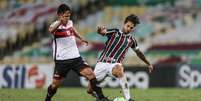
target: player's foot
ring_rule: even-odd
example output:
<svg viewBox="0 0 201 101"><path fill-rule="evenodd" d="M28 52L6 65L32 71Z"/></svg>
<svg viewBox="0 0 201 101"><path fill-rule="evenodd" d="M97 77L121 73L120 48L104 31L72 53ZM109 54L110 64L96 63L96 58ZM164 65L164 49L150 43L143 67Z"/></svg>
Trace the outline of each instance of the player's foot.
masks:
<svg viewBox="0 0 201 101"><path fill-rule="evenodd" d="M98 98L98 96L94 93L96 92L91 91L87 91L88 94L96 98L97 100Z"/></svg>
<svg viewBox="0 0 201 101"><path fill-rule="evenodd" d="M95 92L91 91L88 90L87 93L96 98L96 101L113 101L111 100L110 100L106 97L105 97L101 99L99 99Z"/></svg>
<svg viewBox="0 0 201 101"><path fill-rule="evenodd" d="M51 101L51 97L50 97L47 95L45 99L45 101Z"/></svg>
<svg viewBox="0 0 201 101"><path fill-rule="evenodd" d="M105 97L101 99L97 99L96 101L113 101L111 100L110 100L106 97Z"/></svg>
<svg viewBox="0 0 201 101"><path fill-rule="evenodd" d="M130 99L127 101L134 101L136 100Z"/></svg>

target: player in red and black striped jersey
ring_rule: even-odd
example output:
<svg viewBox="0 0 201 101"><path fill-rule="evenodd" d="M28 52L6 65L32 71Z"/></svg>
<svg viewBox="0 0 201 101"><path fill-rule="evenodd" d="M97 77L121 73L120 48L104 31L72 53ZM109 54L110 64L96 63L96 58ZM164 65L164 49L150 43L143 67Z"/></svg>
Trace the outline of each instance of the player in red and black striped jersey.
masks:
<svg viewBox="0 0 201 101"><path fill-rule="evenodd" d="M130 97L130 93L126 77L124 74L124 69L121 63L123 60L127 51L128 51L128 48L132 48L136 53L139 58L145 62L148 66L149 71L150 73L153 69L153 67L150 63L145 57L144 55L140 50L137 44L137 42L135 38L130 34L134 29L135 26L140 23L138 18L136 15L132 14L128 16L127 16L124 22L124 24L122 30L118 29L107 29L103 26L99 26L97 31L98 33L99 34L103 36L107 36L108 40L106 41L104 50L103 51L98 60L98 62L96 65L94 72L98 81L100 82L102 81L108 76L114 77L118 79L122 88L126 101L135 101ZM89 86L88 92L90 95L91 90L90 85Z"/></svg>
<svg viewBox="0 0 201 101"><path fill-rule="evenodd" d="M68 5L64 4L61 4L58 8L57 12L58 18L58 20L52 23L49 28L49 32L52 33L53 37L54 37L54 41L52 46L53 50L53 54L55 65L54 71L53 80L52 84L48 87L47 95L46 96L45 101L51 101L51 99L56 92L61 83L66 76L69 71L71 70L75 71L78 75L83 76L87 79L88 79L90 83L92 86L94 92L93 92L98 98L98 100L96 101L109 101L109 99L104 96L101 88L97 86L98 83L94 74L90 66L84 61L80 55L77 47L75 38L77 38L81 40L81 42L87 43L89 43L80 36L79 35L76 30L73 26L73 22L70 19L71 11Z"/></svg>

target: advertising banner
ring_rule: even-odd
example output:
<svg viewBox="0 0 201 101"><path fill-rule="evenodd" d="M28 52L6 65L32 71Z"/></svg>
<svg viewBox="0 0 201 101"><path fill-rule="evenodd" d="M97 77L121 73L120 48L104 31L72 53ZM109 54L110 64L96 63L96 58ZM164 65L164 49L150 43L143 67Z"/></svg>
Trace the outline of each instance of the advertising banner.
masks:
<svg viewBox="0 0 201 101"><path fill-rule="evenodd" d="M177 81L177 87L186 88L196 88L201 87L201 65L195 65L181 64L182 65L178 65L177 68L177 77L176 75Z"/></svg>
<svg viewBox="0 0 201 101"><path fill-rule="evenodd" d="M54 65L52 64L22 64L20 65L0 65L0 88L45 88L50 84L52 80L53 68Z"/></svg>
<svg viewBox="0 0 201 101"><path fill-rule="evenodd" d="M152 73L148 73L148 68L146 67L137 67L139 66L127 67L125 69L125 74L127 78L129 86L132 87L145 89L151 87L175 87L176 85L176 66L174 65L165 65L167 66L161 65L157 65ZM78 86L82 86L87 87L88 83L86 79L84 77L80 77L73 72L69 72L69 73L63 83L62 86L69 86L73 87ZM111 77L107 77L101 84L102 87L110 87L114 88L115 87L119 87L119 81L116 79Z"/></svg>
<svg viewBox="0 0 201 101"><path fill-rule="evenodd" d="M189 88L197 88L201 87L201 65L196 65L178 64L180 65L174 64L160 64L153 66L155 67L153 72L152 73L148 73L148 71L147 67L140 67L136 66L126 67L125 69L125 73L127 77L130 87L140 88L144 89L152 87L170 87ZM63 86L82 86L87 87L88 83L86 79L84 77L80 77L75 74L76 73L70 72L65 80L63 84ZM101 84L101 86L106 87L119 87L119 81L116 79L109 77Z"/></svg>
<svg viewBox="0 0 201 101"><path fill-rule="evenodd" d="M154 71L150 74L147 67L142 67L136 66L126 67L125 70L125 74L128 80L128 84L132 87L146 89L152 87L170 87L191 88L200 88L201 86L201 65L196 65L180 64L178 65L155 65ZM50 64L32 64L10 65L0 65L0 88L47 88L50 83L52 82L53 70L54 64L52 63ZM75 72L71 71L70 71L67 76L64 80L61 86L66 87L87 87L88 83L88 81L83 77L78 76ZM101 84L101 86L106 87L110 87L114 88L116 87L120 87L119 82L117 79L111 77L107 77Z"/></svg>

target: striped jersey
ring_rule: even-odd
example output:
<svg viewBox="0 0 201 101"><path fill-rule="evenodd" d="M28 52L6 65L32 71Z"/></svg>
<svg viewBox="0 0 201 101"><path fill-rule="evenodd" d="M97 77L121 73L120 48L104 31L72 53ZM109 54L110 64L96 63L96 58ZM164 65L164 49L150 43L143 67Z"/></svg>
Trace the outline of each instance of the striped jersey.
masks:
<svg viewBox="0 0 201 101"><path fill-rule="evenodd" d="M137 42L134 37L130 34L125 34L121 31L118 29L107 29L107 31L106 35L108 39L107 40L105 44L105 45L104 49L99 57L98 62L113 63L121 63L125 57L125 55L129 48L130 47L134 49L138 49Z"/></svg>
<svg viewBox="0 0 201 101"><path fill-rule="evenodd" d="M71 59L75 58L80 57L79 50L78 50L75 38L75 33L76 33L73 27L73 23L70 19L66 25L60 25L54 33L52 33L54 37L54 40L52 45L53 51L53 56L54 60L64 60ZM57 23L57 21L54 22L50 25L50 27Z"/></svg>

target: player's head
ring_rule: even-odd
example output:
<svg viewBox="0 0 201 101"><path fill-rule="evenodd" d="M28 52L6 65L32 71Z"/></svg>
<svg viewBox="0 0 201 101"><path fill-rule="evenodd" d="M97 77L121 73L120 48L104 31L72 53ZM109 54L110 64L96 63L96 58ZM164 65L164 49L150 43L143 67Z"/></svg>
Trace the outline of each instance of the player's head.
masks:
<svg viewBox="0 0 201 101"><path fill-rule="evenodd" d="M63 17L64 21L63 23L67 23L67 22L70 18L71 14L71 10L69 6L65 4L61 4L58 8L57 10L57 14L59 17L59 18Z"/></svg>
<svg viewBox="0 0 201 101"><path fill-rule="evenodd" d="M139 19L136 15L132 14L128 16L127 16L124 22L123 28L123 32L126 34L131 33L129 32L133 31L135 26L140 23Z"/></svg>

